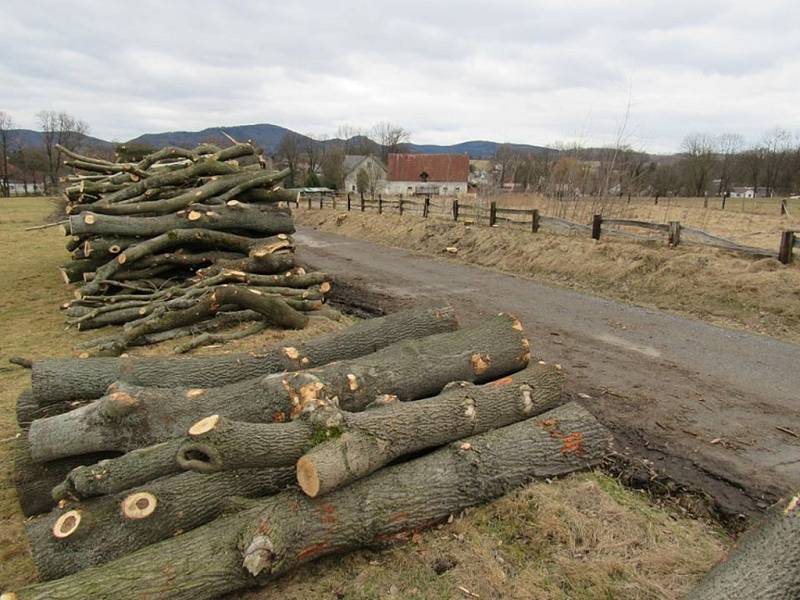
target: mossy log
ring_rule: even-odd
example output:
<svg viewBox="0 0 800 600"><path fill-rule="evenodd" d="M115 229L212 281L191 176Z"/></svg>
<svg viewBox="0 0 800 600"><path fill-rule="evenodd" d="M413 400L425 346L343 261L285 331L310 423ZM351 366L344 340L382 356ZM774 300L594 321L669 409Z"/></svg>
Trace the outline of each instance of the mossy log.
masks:
<svg viewBox="0 0 800 600"><path fill-rule="evenodd" d="M401 400L412 400L435 395L451 381L487 382L527 367L530 347L518 320L503 313L473 328L395 343L369 355L302 371L270 375L213 388L141 388L119 383L108 396L74 411L32 423L29 435L34 460L44 461L70 455L107 450L126 451L160 442L181 435L199 418L214 414L245 422L282 422L294 418L320 398L337 397L343 410L361 411L378 396L385 394L397 396Z"/></svg>
<svg viewBox="0 0 800 600"><path fill-rule="evenodd" d="M755 524L739 538L728 557L712 569L689 594L686 600L795 600L800 598L800 569L798 565L800 558L800 493L786 500L780 501L769 510L760 523Z"/></svg>
<svg viewBox="0 0 800 600"><path fill-rule="evenodd" d="M301 342L291 341L279 346L245 353L234 353L202 357L146 357L63 359L48 359L32 361L31 378L33 396L40 406L66 401L98 398L103 395L112 383L119 380L141 387L194 387L203 388L220 386L264 375L319 366L337 360L345 360L372 353L393 343L455 330L459 326L454 311L447 306L425 309L411 309L360 322L344 330L334 332Z"/></svg>
<svg viewBox="0 0 800 600"><path fill-rule="evenodd" d="M178 229L202 228L216 230L246 232L260 236L293 233L294 227L291 212L264 207L257 207L241 205L234 207L225 205L217 207L198 206L195 208L165 215L148 217L103 215L90 212L69 216L68 232L73 235L91 234L114 237L153 237Z"/></svg>
<svg viewBox="0 0 800 600"><path fill-rule="evenodd" d="M443 521L466 508L489 501L531 481L558 476L597 464L608 452L611 434L580 406L572 402L540 416L456 442L420 458L380 470L369 477L320 498L310 498L298 490L289 490L254 503L240 512L223 517L183 535L163 541L106 564L89 568L59 580L35 584L17 591L17 600L60 600L141 599L204 600L263 584L315 558L361 547L406 541L414 532Z"/></svg>
<svg viewBox="0 0 800 600"><path fill-rule="evenodd" d="M296 465L301 487L311 496L319 495L363 477L401 456L506 425L552 409L561 402L562 374L554 367L535 364L511 376L479 386L466 382L451 383L438 396L413 402L398 402L394 396L381 397L366 411L355 413L339 410L334 401L311 407L290 423L274 424L236 422L214 415L193 424L177 453L177 462L182 468L204 473L243 468Z"/></svg>
<svg viewBox="0 0 800 600"><path fill-rule="evenodd" d="M294 480L294 470L290 468L266 468L223 472L209 475L186 472L158 479L120 493L75 503L65 502L51 512L26 523L26 530L39 577L46 580L65 576L90 566L107 562L164 539L190 531L216 518L224 509L227 497L234 496L247 498L268 496L287 488Z"/></svg>

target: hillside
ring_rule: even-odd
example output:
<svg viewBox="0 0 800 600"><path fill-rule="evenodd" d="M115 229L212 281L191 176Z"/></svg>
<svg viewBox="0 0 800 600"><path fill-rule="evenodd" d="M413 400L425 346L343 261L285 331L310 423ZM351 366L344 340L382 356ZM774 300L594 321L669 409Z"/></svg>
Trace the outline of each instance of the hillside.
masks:
<svg viewBox="0 0 800 600"><path fill-rule="evenodd" d="M14 129L10 131L10 141L9 146L13 151L21 147L40 147L44 144L42 132L26 129ZM82 145L85 147L103 149L101 150L113 149L114 143L87 135L83 137Z"/></svg>
<svg viewBox="0 0 800 600"><path fill-rule="evenodd" d="M409 150L414 153L443 154L459 154L468 153L471 159L488 159L494 157L496 152L497 147L502 144L497 142L481 140L474 140L446 146L441 145L423 144L408 144ZM524 152L539 153L546 152L551 149L545 147L525 144L506 144L516 150Z"/></svg>

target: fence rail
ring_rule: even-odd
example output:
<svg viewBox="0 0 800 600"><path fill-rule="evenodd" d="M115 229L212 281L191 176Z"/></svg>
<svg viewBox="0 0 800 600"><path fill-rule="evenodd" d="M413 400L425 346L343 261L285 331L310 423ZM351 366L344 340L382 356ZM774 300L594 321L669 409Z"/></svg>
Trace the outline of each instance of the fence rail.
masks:
<svg viewBox="0 0 800 600"><path fill-rule="evenodd" d="M641 229L666 234L666 242L672 247L687 243L708 246L755 256L772 257L787 265L792 261L794 248L800 248L800 230L790 230L782 232L778 251L748 246L694 228L683 226L677 220L666 223L656 223L631 219L605 218L601 215L594 215L591 224L583 224L560 218L541 215L539 209L527 209L498 207L494 201L485 206L476 199L474 203L461 204L458 199L445 199L437 202L428 196L385 198L380 194L375 198L349 193L345 195L327 194L307 195L296 203L302 202L310 209L317 206L321 209L327 207L335 210L360 211L373 210L379 213L416 214L424 218L468 223L492 227L525 228L535 233L543 229L574 233L590 232L592 238L598 240L604 235L614 235L646 241L654 238L632 233L626 229Z"/></svg>

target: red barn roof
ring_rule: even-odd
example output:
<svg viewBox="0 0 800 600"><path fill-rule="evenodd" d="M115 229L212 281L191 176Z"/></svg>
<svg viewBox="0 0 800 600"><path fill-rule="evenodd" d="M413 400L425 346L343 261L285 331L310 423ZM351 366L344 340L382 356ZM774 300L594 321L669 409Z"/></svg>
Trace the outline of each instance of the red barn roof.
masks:
<svg viewBox="0 0 800 600"><path fill-rule="evenodd" d="M388 154L388 181L418 181L441 182L467 182L469 173L469 155L463 154ZM427 173L427 177L422 175Z"/></svg>

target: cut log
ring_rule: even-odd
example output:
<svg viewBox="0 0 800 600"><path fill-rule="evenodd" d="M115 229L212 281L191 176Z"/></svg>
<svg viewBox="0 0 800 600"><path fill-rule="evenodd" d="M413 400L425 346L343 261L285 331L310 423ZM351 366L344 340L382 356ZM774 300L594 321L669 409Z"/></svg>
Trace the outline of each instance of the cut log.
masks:
<svg viewBox="0 0 800 600"><path fill-rule="evenodd" d="M77 457L70 457L43 463L34 463L31 458L30 449L26 435L24 431L14 441L14 473L13 478L20 507L24 515L29 516L49 511L54 504L51 493L52 488L61 483L70 471L79 466L96 462L115 455L112 453L100 453Z"/></svg>
<svg viewBox="0 0 800 600"><path fill-rule="evenodd" d="M77 503L69 503L29 522L25 527L40 579L53 579L65 576L90 566L110 561L143 547L197 528L220 515L229 496L249 498L268 496L287 488L294 480L293 468L276 469L250 469L205 475L185 472L159 479L114 495L101 497ZM78 516L80 522L63 532L61 528L70 515Z"/></svg>
<svg viewBox="0 0 800 600"><path fill-rule="evenodd" d="M337 360L350 359L374 352L393 343L455 330L458 324L453 310L447 306L422 310L418 309L402 311L383 317L360 322L343 331L334 332L303 342L289 342L281 346L245 353L234 353L216 356L183 358L139 357L75 359L50 359L33 361L31 379L34 397L40 406L65 401L97 398L105 394L109 385L118 380L142 387L215 387L272 373L318 366Z"/></svg>
<svg viewBox="0 0 800 600"><path fill-rule="evenodd" d="M279 210L271 210L264 207L238 208L234 209L226 206L218 207L200 207L196 209L161 216L147 217L138 217L103 215L87 212L70 216L68 227L72 235L90 234L115 237L154 237L177 229L202 228L215 230L249 232L260 236L293 233L294 227L290 212Z"/></svg>
<svg viewBox="0 0 800 600"><path fill-rule="evenodd" d="M380 397L374 407L359 413L341 411L330 400L303 412L294 422L280 424L247 423L231 421L216 415L203 419L190 428L188 436L177 452L177 462L182 468L207 473L223 470L297 464L298 479L303 490L311 496L322 494L365 476L399 457L512 423L552 409L561 402L562 374L557 368L535 364L511 376L479 386L466 382L451 383L438 396L414 402L397 402L394 396Z"/></svg>
<svg viewBox="0 0 800 600"><path fill-rule="evenodd" d="M686 600L795 600L800 597L800 570L797 565L800 558L800 493L788 499L781 501L772 507L761 521L742 534L728 557L711 570L689 594Z"/></svg>
<svg viewBox="0 0 800 600"><path fill-rule="evenodd" d="M51 494L54 501L69 499L84 499L94 496L111 494L129 489L168 475L180 473L182 469L176 460L176 455L183 442L181 438L176 439L132 451L117 457L105 459L93 464L79 466L69 471L64 480L54 487Z"/></svg>
<svg viewBox="0 0 800 600"><path fill-rule="evenodd" d="M611 434L580 406L573 402L534 418L457 442L413 461L390 467L321 498L313 499L294 489L254 503L237 514L225 516L186 534L156 544L101 566L92 567L59 580L31 585L16 592L18 600L74 600L77 596L85 600L137 600L141 598L183 600L204 600L265 583L286 572L322 556L361 547L406 541L414 531L436 524L466 508L488 501L536 479L550 478L597 464L608 452Z"/></svg>
<svg viewBox="0 0 800 600"><path fill-rule="evenodd" d="M529 345L518 319L501 314L473 328L400 342L363 357L302 371L264 376L219 387L200 389L170 388L142 388L121 384L109 395L96 402L68 413L32 422L29 435L34 460L44 461L70 455L106 450L126 451L154 444L183 434L197 419L213 414L248 422L282 422L295 417L307 406L324 397L338 397L342 410L361 411L378 396L388 393L406 401L435 395L451 381L487 382L520 370L529 364ZM302 357L289 350L290 357L302 363Z"/></svg>

